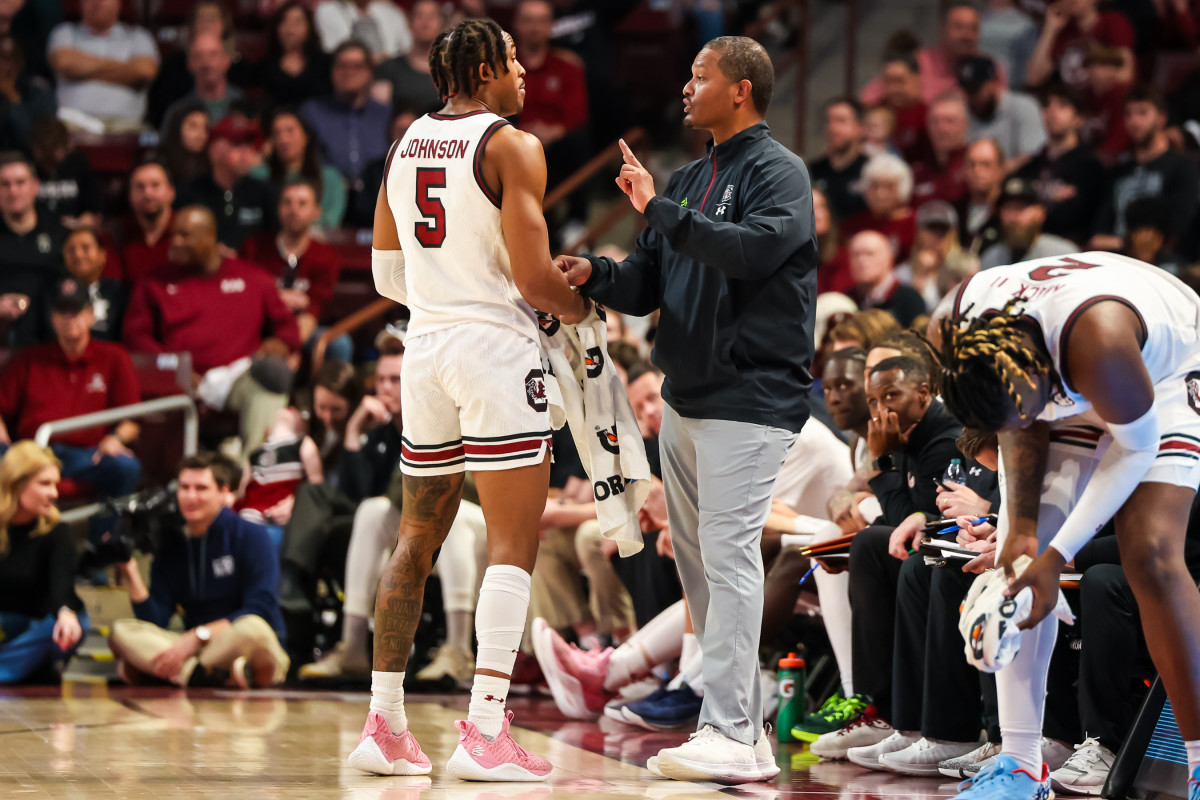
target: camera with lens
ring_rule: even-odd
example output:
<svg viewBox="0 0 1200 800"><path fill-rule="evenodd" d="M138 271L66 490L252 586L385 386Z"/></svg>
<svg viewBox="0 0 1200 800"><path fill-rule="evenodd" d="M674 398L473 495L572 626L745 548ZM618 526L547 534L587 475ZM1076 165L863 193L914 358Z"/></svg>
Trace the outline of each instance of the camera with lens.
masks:
<svg viewBox="0 0 1200 800"><path fill-rule="evenodd" d="M132 495L103 501L105 508L100 514L113 518L113 525L96 541L89 541L81 563L83 569L103 568L113 564L127 562L137 550L149 554L156 552L164 534L172 530L180 530L184 523L179 511L176 492L176 484L173 480L168 486L151 489Z"/></svg>

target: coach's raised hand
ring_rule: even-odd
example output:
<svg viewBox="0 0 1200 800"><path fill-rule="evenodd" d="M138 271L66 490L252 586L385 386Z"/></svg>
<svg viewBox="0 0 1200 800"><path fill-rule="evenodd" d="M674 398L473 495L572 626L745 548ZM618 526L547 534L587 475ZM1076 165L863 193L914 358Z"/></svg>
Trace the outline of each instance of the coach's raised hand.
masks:
<svg viewBox="0 0 1200 800"><path fill-rule="evenodd" d="M582 286L591 277L592 269L591 261L584 257L561 255L554 259L554 266L563 272L570 286L575 287Z"/></svg>
<svg viewBox="0 0 1200 800"><path fill-rule="evenodd" d="M620 138L619 143L624 159L624 163L616 180L617 184L630 199L632 204L639 213L644 213L647 204L655 196L654 181L650 173L643 167L624 140Z"/></svg>

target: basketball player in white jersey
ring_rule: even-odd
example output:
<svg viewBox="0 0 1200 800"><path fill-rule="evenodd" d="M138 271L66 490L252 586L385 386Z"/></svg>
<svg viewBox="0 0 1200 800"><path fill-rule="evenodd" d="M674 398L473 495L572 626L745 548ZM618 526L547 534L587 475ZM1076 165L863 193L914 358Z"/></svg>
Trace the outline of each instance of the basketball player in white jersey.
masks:
<svg viewBox="0 0 1200 800"><path fill-rule="evenodd" d="M489 566L483 578L476 614L478 655L467 721L458 721L459 744L447 765L447 774L464 780L531 781L546 779L552 765L522 749L511 737L504 703L526 618L541 515L548 491L550 425L541 365L536 307L569 324L583 320L589 308L552 264L542 208L547 169L540 142L503 121L523 108L523 68L517 63L512 38L489 19L469 19L438 38L430 54L432 77L447 105L417 120L390 153L374 221L372 265L377 287L383 294L408 305L411 312L402 377L404 499L398 543L382 577L376 602L371 706L360 744L350 757L351 765L368 772L399 775L427 774L432 768L409 729L403 702L404 673L421 612L424 586L459 504L465 468L473 471L487 526Z"/></svg>
<svg viewBox="0 0 1200 800"><path fill-rule="evenodd" d="M1190 775L1200 779L1200 594L1184 565L1183 542L1194 494L1200 482L1200 297L1173 276L1151 265L1112 253L1088 252L989 269L976 275L959 290L951 315L940 323L943 400L965 426L999 433L1005 496L999 528L1001 544L996 564L1013 576L1012 563L1024 554L1035 558L1027 570L1010 584L1009 595L1031 586L1035 596L1016 658L997 674L1003 754L958 795L971 800L1043 800L1051 791L1039 747L1048 668L1058 622L1043 622L1056 603L1061 570L1109 519L1114 519L1124 569L1136 596L1148 646L1173 706L1187 748ZM1191 800L1200 799L1200 783L1188 786Z"/></svg>

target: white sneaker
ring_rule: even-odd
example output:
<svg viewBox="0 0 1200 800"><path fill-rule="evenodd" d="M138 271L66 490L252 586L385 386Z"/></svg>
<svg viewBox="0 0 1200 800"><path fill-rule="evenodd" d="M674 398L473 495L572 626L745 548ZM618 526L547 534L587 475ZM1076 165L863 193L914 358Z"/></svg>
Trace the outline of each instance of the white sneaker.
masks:
<svg viewBox="0 0 1200 800"><path fill-rule="evenodd" d="M766 724L764 726L754 747L759 775L758 780L771 780L779 774L780 770L776 762Z"/></svg>
<svg viewBox="0 0 1200 800"><path fill-rule="evenodd" d="M823 759L836 760L847 758L847 752L852 748L874 745L888 738L894 731L890 725L877 718L864 715L845 727L835 731L821 735L810 747L810 752Z"/></svg>
<svg viewBox="0 0 1200 800"><path fill-rule="evenodd" d="M862 767L875 770L886 769L881 764L879 759L883 755L904 750L913 745L921 739L919 732L905 732L895 731L885 739L874 744L854 747L848 750L846 756L850 762Z"/></svg>
<svg viewBox="0 0 1200 800"><path fill-rule="evenodd" d="M655 766L663 776L674 780L693 781L710 781L733 784L754 782L761 779L756 748L728 738L711 725L704 725L700 730L690 736L688 741L677 747L665 749L659 752Z"/></svg>
<svg viewBox="0 0 1200 800"><path fill-rule="evenodd" d="M1074 755L1078 747L1074 748L1043 736L1042 741L1042 757L1051 772L1060 768Z"/></svg>
<svg viewBox="0 0 1200 800"><path fill-rule="evenodd" d="M967 768L979 763L993 758L1001 752L1001 745L990 742L986 742L979 747L964 755L942 761L938 765L938 772L943 775L958 780L968 777Z"/></svg>
<svg viewBox="0 0 1200 800"><path fill-rule="evenodd" d="M1105 785L1115 757L1110 750L1093 737L1076 746L1075 751L1062 766L1050 773L1050 781L1054 790L1069 794L1099 795Z"/></svg>
<svg viewBox="0 0 1200 800"><path fill-rule="evenodd" d="M922 738L904 750L887 752L877 757L881 767L906 775L921 776L939 775L939 763L960 756L978 749L979 741L964 743Z"/></svg>

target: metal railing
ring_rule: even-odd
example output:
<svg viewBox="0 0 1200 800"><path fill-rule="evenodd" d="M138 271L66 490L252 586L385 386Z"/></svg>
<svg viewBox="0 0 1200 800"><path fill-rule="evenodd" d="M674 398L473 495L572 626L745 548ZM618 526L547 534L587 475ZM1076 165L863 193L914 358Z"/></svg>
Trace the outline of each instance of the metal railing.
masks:
<svg viewBox="0 0 1200 800"><path fill-rule="evenodd" d="M341 335L350 333L386 313L398 304L388 298L379 298L326 329L313 346L311 370L316 371L323 363L328 346ZM583 165L547 194L543 203L543 209L547 210L578 189L613 161L621 157L621 152L618 142L613 142ZM632 204L618 201L597 221L587 228L575 241L567 243L563 250L564 254L575 255L588 242L610 230L633 211ZM640 127L627 130L622 137L632 149L649 142L646 131Z"/></svg>
<svg viewBox="0 0 1200 800"><path fill-rule="evenodd" d="M43 448L48 445L52 435L140 418L154 414L182 410L184 417L184 456L194 455L198 448L199 419L195 403L186 395L174 395L45 423L36 430L34 441ZM103 508L102 503L92 503L62 512L61 521L70 523L85 519Z"/></svg>

